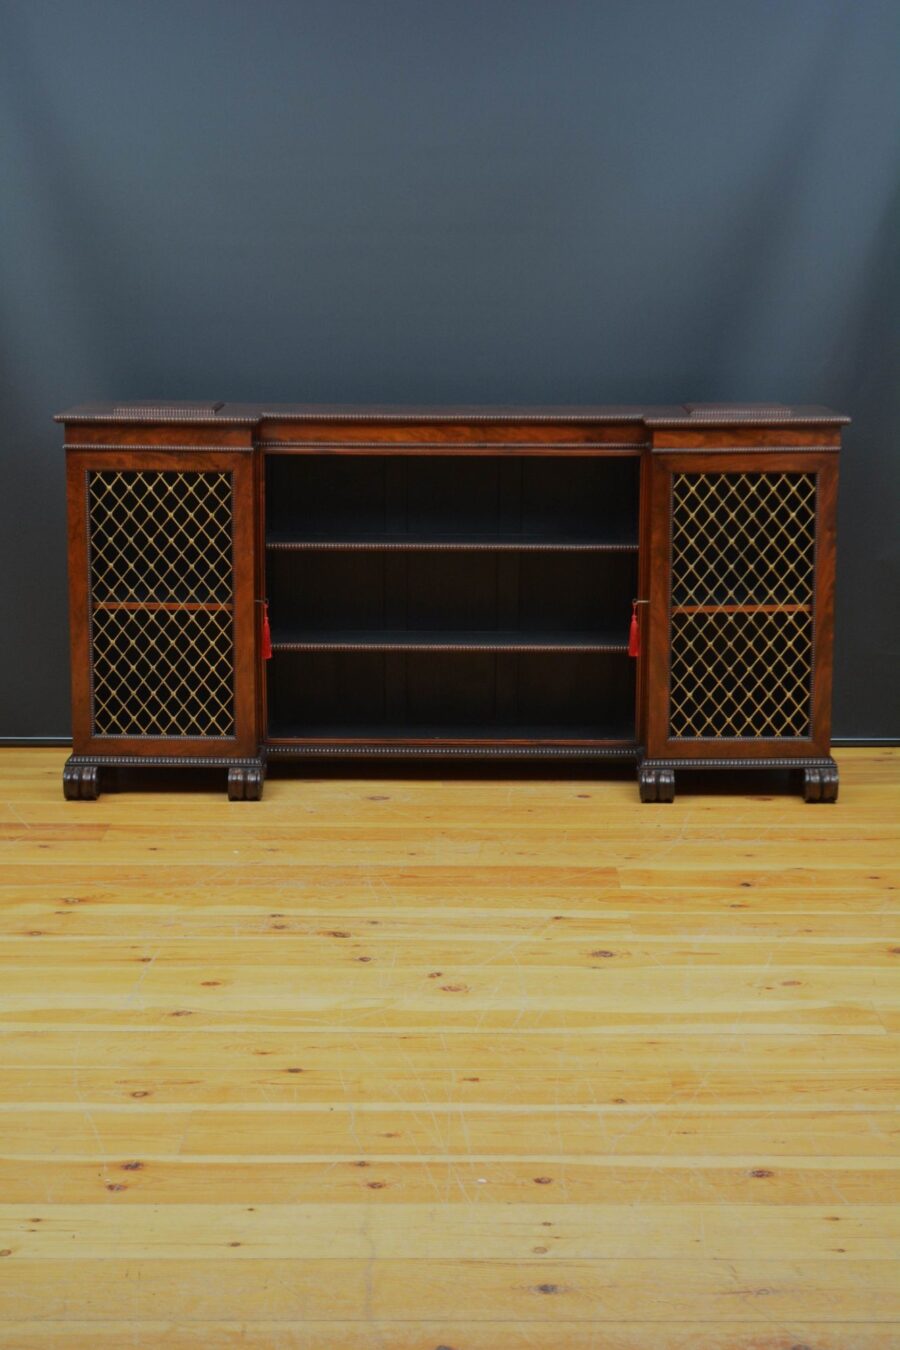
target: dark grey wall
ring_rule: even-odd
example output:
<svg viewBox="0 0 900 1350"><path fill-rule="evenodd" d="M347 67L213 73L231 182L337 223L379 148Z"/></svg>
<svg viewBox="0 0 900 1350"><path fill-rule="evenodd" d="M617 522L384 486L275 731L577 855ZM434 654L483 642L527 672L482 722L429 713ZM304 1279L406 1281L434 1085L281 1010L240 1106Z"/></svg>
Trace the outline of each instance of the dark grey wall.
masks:
<svg viewBox="0 0 900 1350"><path fill-rule="evenodd" d="M843 463L835 732L841 736L897 734L887 595L895 570L898 398L898 50L900 9L895 0L147 0L18 0L0 4L0 298L3 576L0 735L63 735L69 728L62 456L51 412L84 399L199 398L266 400L568 402L770 400L828 403L854 415Z"/></svg>

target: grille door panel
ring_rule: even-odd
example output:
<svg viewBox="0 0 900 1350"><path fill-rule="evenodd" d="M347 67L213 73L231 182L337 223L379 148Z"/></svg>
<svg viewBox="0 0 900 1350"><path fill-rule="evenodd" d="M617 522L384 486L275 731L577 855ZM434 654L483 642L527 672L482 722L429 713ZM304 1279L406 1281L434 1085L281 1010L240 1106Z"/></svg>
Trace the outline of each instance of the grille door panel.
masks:
<svg viewBox="0 0 900 1350"><path fill-rule="evenodd" d="M90 565L92 732L96 737L174 738L231 738L234 733L233 541L232 475L226 471L202 471L99 468L88 472L88 541Z"/></svg>
<svg viewBox="0 0 900 1350"><path fill-rule="evenodd" d="M220 448L175 451L146 445L94 450L87 446L68 449L73 671L73 733L77 754L204 758L253 754L258 747L255 576L255 495L252 454Z"/></svg>
<svg viewBox="0 0 900 1350"><path fill-rule="evenodd" d="M88 523L90 570L93 735L101 737L228 738L234 734L233 543L232 475L226 471L92 469L88 474Z"/></svg>
<svg viewBox="0 0 900 1350"><path fill-rule="evenodd" d="M709 449L701 445L653 452L651 460L646 565L649 604L643 673L645 685L644 739L648 758L703 761L809 757L829 753L837 457L827 450L757 445Z"/></svg>
<svg viewBox="0 0 900 1350"><path fill-rule="evenodd" d="M812 729L813 611L816 528L816 474L807 472L677 472L672 476L669 734L672 740L808 739Z"/></svg>

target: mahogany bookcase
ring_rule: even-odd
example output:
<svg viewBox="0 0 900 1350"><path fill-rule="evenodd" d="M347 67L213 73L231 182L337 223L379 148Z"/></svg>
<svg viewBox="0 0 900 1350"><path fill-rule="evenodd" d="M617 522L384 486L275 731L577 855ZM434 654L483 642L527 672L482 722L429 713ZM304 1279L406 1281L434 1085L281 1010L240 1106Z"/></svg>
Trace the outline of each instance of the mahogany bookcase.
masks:
<svg viewBox="0 0 900 1350"><path fill-rule="evenodd" d="M806 801L835 801L838 771L829 754L837 468L843 416L819 407L699 405L664 407L348 407L148 403L80 406L62 414L67 464L74 750L63 772L67 798L96 799L104 771L121 766L222 766L231 799L259 799L269 760L362 758L633 761L643 801L672 801L677 768L785 767L801 772Z"/></svg>

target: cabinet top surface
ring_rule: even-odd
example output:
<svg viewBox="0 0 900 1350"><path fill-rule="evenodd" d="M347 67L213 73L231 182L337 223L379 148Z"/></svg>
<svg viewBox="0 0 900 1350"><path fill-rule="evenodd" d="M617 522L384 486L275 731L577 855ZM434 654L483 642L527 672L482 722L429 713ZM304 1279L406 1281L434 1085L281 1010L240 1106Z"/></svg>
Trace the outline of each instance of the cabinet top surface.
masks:
<svg viewBox="0 0 900 1350"><path fill-rule="evenodd" d="M226 425L254 425L265 421L434 422L638 423L650 427L809 424L835 426L849 423L849 417L819 405L748 404L616 405L555 405L533 406L499 405L388 405L260 404L152 400L128 403L87 403L57 414L54 420L65 423L105 422L118 423L196 423Z"/></svg>

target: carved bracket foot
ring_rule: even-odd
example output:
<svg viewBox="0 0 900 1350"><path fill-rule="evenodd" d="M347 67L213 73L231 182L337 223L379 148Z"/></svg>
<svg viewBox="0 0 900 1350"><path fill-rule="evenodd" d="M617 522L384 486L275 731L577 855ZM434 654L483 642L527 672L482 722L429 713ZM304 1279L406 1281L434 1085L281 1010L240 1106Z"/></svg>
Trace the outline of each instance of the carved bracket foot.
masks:
<svg viewBox="0 0 900 1350"><path fill-rule="evenodd" d="M228 771L228 800L233 801L257 801L261 799L265 774L265 765L261 761L258 765L250 766L231 766Z"/></svg>
<svg viewBox="0 0 900 1350"><path fill-rule="evenodd" d="M804 772L803 791L804 799L807 803L826 802L835 802L838 796L839 778L838 769L835 761L831 760L824 764L805 768Z"/></svg>
<svg viewBox="0 0 900 1350"><path fill-rule="evenodd" d="M655 768L647 764L642 764L638 770L638 779L640 799L643 803L660 802L670 803L674 800L675 788L674 770L670 768Z"/></svg>
<svg viewBox="0 0 900 1350"><path fill-rule="evenodd" d="M70 759L63 768L63 790L66 800L94 800L98 798L100 789L99 780L99 768L98 764L82 763L75 763Z"/></svg>

